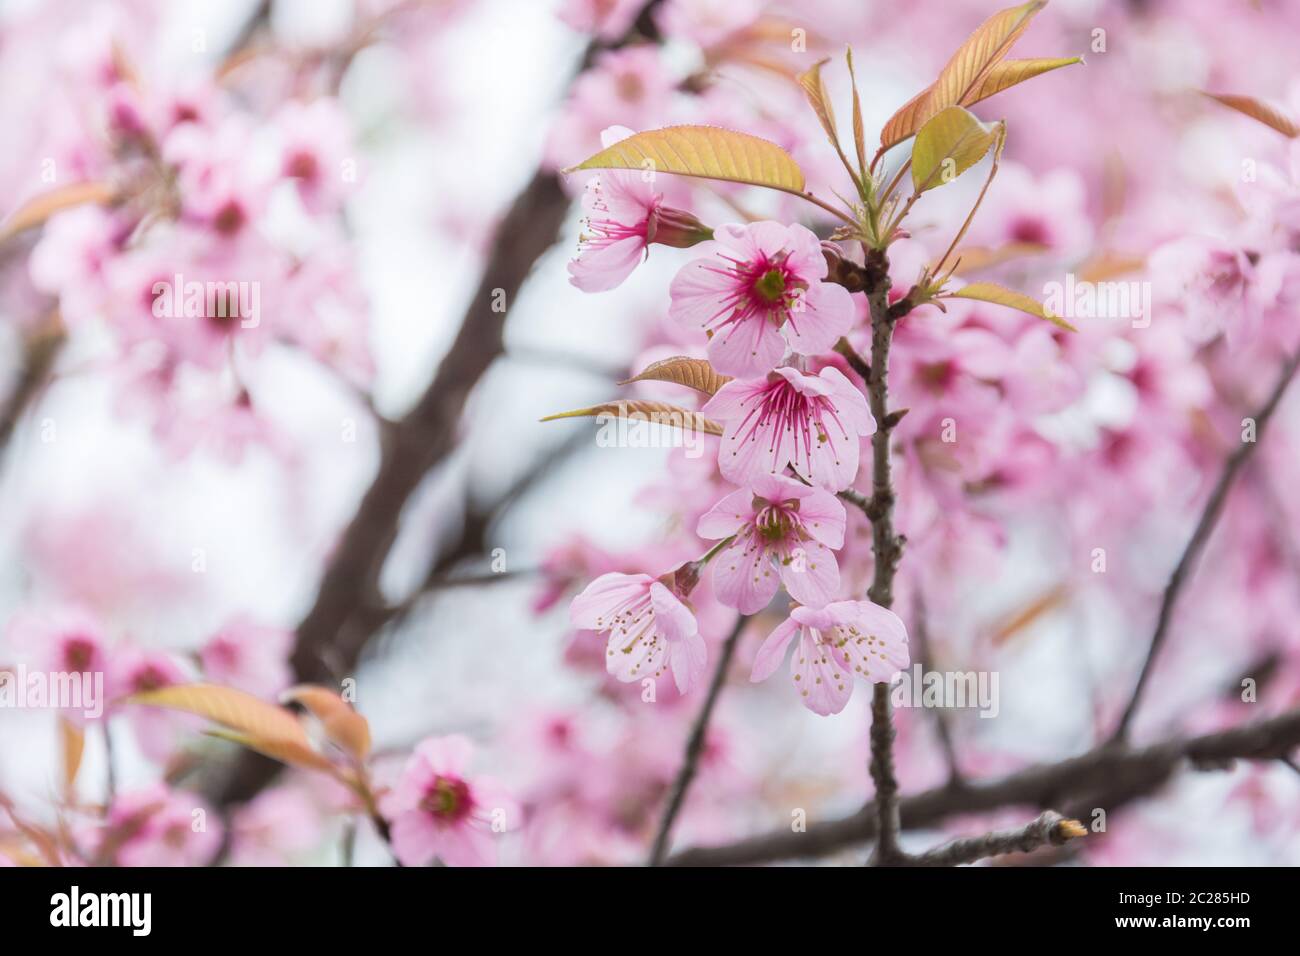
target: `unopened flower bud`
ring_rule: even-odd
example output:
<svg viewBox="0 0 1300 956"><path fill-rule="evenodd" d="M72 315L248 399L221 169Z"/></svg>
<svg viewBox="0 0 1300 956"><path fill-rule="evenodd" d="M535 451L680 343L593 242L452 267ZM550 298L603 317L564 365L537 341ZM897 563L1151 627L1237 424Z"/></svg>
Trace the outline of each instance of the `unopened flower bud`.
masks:
<svg viewBox="0 0 1300 956"><path fill-rule="evenodd" d="M647 226L647 244L660 244L676 248L687 248L713 237L713 230L702 223L690 213L667 206L657 206L651 214Z"/></svg>

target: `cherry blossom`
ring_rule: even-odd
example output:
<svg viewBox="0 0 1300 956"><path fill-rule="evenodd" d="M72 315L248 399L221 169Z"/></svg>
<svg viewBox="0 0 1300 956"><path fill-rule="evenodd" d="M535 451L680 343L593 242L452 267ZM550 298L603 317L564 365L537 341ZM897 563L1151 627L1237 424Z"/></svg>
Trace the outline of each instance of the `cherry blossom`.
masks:
<svg viewBox="0 0 1300 956"><path fill-rule="evenodd" d="M403 865L420 867L436 859L450 866L479 866L494 863L496 834L519 827L519 807L489 778L466 778L474 746L463 736L428 738L416 746L393 790L384 798L382 810L391 823L392 847Z"/></svg>
<svg viewBox="0 0 1300 956"><path fill-rule="evenodd" d="M839 585L839 570L833 550L843 546L846 517L844 506L826 491L780 475L765 475L756 478L750 487L728 494L700 519L697 531L703 538L733 538L713 560L715 591L719 600L745 614L755 613L770 602L780 583L799 603L822 606L833 598Z"/></svg>
<svg viewBox="0 0 1300 956"><path fill-rule="evenodd" d="M798 354L810 355L829 350L849 329L857 313L846 288L821 281L828 271L819 239L805 227L768 221L746 226L726 225L716 228L710 253L685 265L672 281L670 315L685 326L711 332L707 353L713 366L723 374L750 378L763 375L779 362L788 347Z"/></svg>
<svg viewBox="0 0 1300 956"><path fill-rule="evenodd" d="M850 486L857 475L860 449L859 438L874 433L876 425L864 397L837 368L827 366L816 377L789 367L780 367L762 379L728 382L707 402L701 411L725 425L718 460L722 475L740 485L764 475L782 475L789 466L798 477L834 492Z"/></svg>
<svg viewBox="0 0 1300 956"><path fill-rule="evenodd" d="M693 613L662 582L646 574L627 574L612 572L596 578L570 604L570 618L575 627L609 634L605 666L611 675L624 683L662 676L670 667L678 690L684 694L701 678L706 664L707 652Z"/></svg>
<svg viewBox="0 0 1300 956"><path fill-rule="evenodd" d="M888 681L910 663L907 633L902 621L896 614L869 601L843 601L829 604L823 608L795 607L788 618L767 637L754 660L750 681L760 682L771 676L780 664L794 639L798 637L790 666L793 683L805 707L820 715L839 713L847 704L852 694L854 677L872 683Z"/></svg>

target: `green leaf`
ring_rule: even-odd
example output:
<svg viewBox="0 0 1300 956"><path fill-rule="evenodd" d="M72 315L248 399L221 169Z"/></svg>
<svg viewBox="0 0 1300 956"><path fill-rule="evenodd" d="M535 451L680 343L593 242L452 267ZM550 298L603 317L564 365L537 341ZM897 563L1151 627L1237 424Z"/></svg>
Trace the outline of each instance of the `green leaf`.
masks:
<svg viewBox="0 0 1300 956"><path fill-rule="evenodd" d="M936 114L919 131L913 151L911 171L915 192L920 193L950 181L981 160L998 138L998 126L982 124L970 111L958 106L952 106Z"/></svg>
<svg viewBox="0 0 1300 956"><path fill-rule="evenodd" d="M589 169L643 169L680 175L761 186L799 194L803 194L805 179L800 168L786 151L774 143L751 135L709 126L677 126L633 134L565 172Z"/></svg>
<svg viewBox="0 0 1300 956"><path fill-rule="evenodd" d="M1046 320L1068 331L1077 332L1076 328L1051 312L1033 298L990 282L971 283L956 291L944 294L945 296L982 301L1009 307Z"/></svg>
<svg viewBox="0 0 1300 956"><path fill-rule="evenodd" d="M1218 94L1205 92L1206 96L1262 123L1290 138L1300 135L1300 127L1289 117L1271 105L1255 98L1230 94Z"/></svg>

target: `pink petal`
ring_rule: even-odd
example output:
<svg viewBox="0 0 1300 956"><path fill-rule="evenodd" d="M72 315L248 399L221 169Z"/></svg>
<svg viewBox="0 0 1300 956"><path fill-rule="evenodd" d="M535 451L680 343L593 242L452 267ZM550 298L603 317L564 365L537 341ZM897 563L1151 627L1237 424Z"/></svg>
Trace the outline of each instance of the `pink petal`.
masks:
<svg viewBox="0 0 1300 956"><path fill-rule="evenodd" d="M734 607L743 614L753 614L767 606L778 588L779 578L765 548L755 543L750 535L738 539L714 558L714 588L717 599L726 606Z"/></svg>
<svg viewBox="0 0 1300 956"><path fill-rule="evenodd" d="M577 257L568 263L571 284L588 293L608 291L622 284L636 268L646 247L644 239L639 236L631 236L611 243L593 246L589 241L581 244Z"/></svg>
<svg viewBox="0 0 1300 956"><path fill-rule="evenodd" d="M701 636L697 632L675 643L671 651L670 661L675 683L680 694L686 694L703 677L707 663L707 649Z"/></svg>
<svg viewBox="0 0 1300 956"><path fill-rule="evenodd" d="M857 315L850 292L841 285L816 281L802 295L802 309L793 308L783 330L792 350L803 355L812 355L830 350L851 328Z"/></svg>
<svg viewBox="0 0 1300 956"><path fill-rule="evenodd" d="M719 373L740 378L754 378L765 374L780 362L786 351L786 343L778 328L760 314L721 329L709 340L707 351L710 362Z"/></svg>
<svg viewBox="0 0 1300 956"><path fill-rule="evenodd" d="M739 529L751 522L753 518L752 495L744 488L729 494L718 502L700 518L696 529L699 536L709 539L721 539L736 534Z"/></svg>
<svg viewBox="0 0 1300 956"><path fill-rule="evenodd" d="M645 591L652 580L647 574L631 575L615 572L609 572L597 578L572 600L570 607L570 620L574 627L583 629L603 630L609 627L612 614L621 604L636 597Z"/></svg>
<svg viewBox="0 0 1300 956"><path fill-rule="evenodd" d="M790 596L801 604L817 607L826 605L837 596L840 580L838 565L834 553L819 542L809 541L803 543L803 558L781 566L780 573L781 580Z"/></svg>
<svg viewBox="0 0 1300 956"><path fill-rule="evenodd" d="M853 688L851 673L842 668L830 652L826 645L817 643L810 632L806 631L791 660L792 681L805 707L822 716L838 713L843 710L851 696Z"/></svg>
<svg viewBox="0 0 1300 956"><path fill-rule="evenodd" d="M651 586L650 591L657 632L670 643L690 636L698 632L697 622L692 612L662 584L656 581Z"/></svg>
<svg viewBox="0 0 1300 956"><path fill-rule="evenodd" d="M800 624L791 617L787 619L771 632L760 647L753 662L750 678L751 682L762 682L773 674L783 660L790 643L800 629Z"/></svg>
<svg viewBox="0 0 1300 956"><path fill-rule="evenodd" d="M462 735L448 735L450 736L428 738L419 743L414 751L422 757L436 774L461 776L468 766L473 755L474 745L468 738Z"/></svg>
<svg viewBox="0 0 1300 956"><path fill-rule="evenodd" d="M807 531L814 539L830 548L838 550L843 547L847 520L845 507L837 497L820 488L809 488L808 495L799 502L799 515Z"/></svg>

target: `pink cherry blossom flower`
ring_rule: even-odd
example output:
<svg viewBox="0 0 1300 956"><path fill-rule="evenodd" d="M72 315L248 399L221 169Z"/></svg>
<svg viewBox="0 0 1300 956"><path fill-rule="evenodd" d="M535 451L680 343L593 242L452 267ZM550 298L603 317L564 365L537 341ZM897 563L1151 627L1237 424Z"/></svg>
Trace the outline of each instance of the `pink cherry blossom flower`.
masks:
<svg viewBox="0 0 1300 956"><path fill-rule="evenodd" d="M100 852L111 850L116 864L123 866L202 866L211 862L222 842L220 816L196 795L182 791L171 791L161 782L142 789L120 795L114 802L101 835Z"/></svg>
<svg viewBox="0 0 1300 956"><path fill-rule="evenodd" d="M760 475L750 487L730 493L700 519L697 531L703 537L717 539L735 535L733 541L714 558L714 589L719 601L746 614L756 613L770 602L780 582L797 602L820 607L832 599L839 584L839 568L831 549L843 547L846 522L845 507L829 492L780 475Z"/></svg>
<svg viewBox="0 0 1300 956"><path fill-rule="evenodd" d="M275 788L262 793L234 814L232 821L230 863L234 866L285 866L318 844L326 832L320 806L302 786L289 785Z"/></svg>
<svg viewBox="0 0 1300 956"><path fill-rule="evenodd" d="M1156 300L1176 306L1182 312L1187 333L1196 343L1206 343L1222 332L1231 341L1241 339L1245 326L1251 324L1250 291L1255 269L1246 253L1230 244L1198 237L1183 237L1164 244L1153 251L1148 259Z"/></svg>
<svg viewBox="0 0 1300 956"><path fill-rule="evenodd" d="M784 366L760 381L729 381L701 409L705 415L721 422L724 428L719 456L720 471L735 484L746 485L764 474L781 475L789 465L800 478L831 491L839 491L851 485L857 474L860 450L859 436L871 435L877 426L864 397L837 368L827 367L815 377Z"/></svg>
<svg viewBox="0 0 1300 956"><path fill-rule="evenodd" d="M852 695L852 682L855 676L869 682L886 682L910 663L905 625L893 612L868 600L831 603L821 610L801 606L793 609L789 618L770 634L758 651L751 672L751 682L765 681L777 669L793 639L798 636L800 640L791 659L791 673L794 684L807 708L822 716L841 712Z"/></svg>
<svg viewBox="0 0 1300 956"><path fill-rule="evenodd" d="M852 327L856 312L847 288L821 282L828 270L819 239L805 227L768 221L748 225L726 225L715 230L715 244L711 253L686 264L672 281L670 316L687 326L712 332L707 354L714 367L723 374L751 378L762 375L779 363L788 345L797 354L809 355L827 351Z"/></svg>
<svg viewBox="0 0 1300 956"><path fill-rule="evenodd" d="M690 214L665 206L662 194L639 172L608 170L588 182L583 198L586 231L582 237L578 255L568 265L571 283L586 292L607 291L621 285L634 270L652 242L684 249L709 237L709 231ZM610 127L602 132L602 145L608 147L632 135L633 131L624 127Z"/></svg>
<svg viewBox="0 0 1300 956"><path fill-rule="evenodd" d="M459 735L422 740L406 763L399 781L382 800L381 808L391 823L391 843L398 860L405 866L424 866L436 858L450 866L475 866L491 864L494 833L519 826L521 810L491 781L481 777L471 783L464 774L473 752L472 742Z"/></svg>
<svg viewBox="0 0 1300 956"><path fill-rule="evenodd" d="M198 653L205 677L213 682L234 687L266 699L272 699L291 684L292 676L287 660L293 645L293 635L289 630L259 625L242 615L229 621Z"/></svg>
<svg viewBox="0 0 1300 956"><path fill-rule="evenodd" d="M275 119L276 130L280 138L280 175L294 182L305 208L315 216L337 210L353 180L354 169L348 164L353 152L351 126L347 115L336 99L321 96L307 104L291 102L282 106Z"/></svg>
<svg viewBox="0 0 1300 956"><path fill-rule="evenodd" d="M605 664L609 673L624 683L662 675L670 666L678 690L684 695L703 674L708 655L693 614L663 583L647 574L627 574L611 572L594 579L571 603L570 616L574 627L609 633Z"/></svg>

